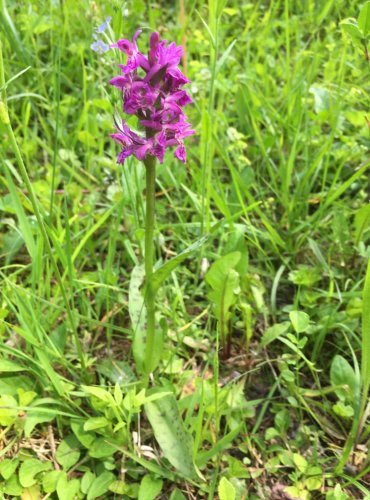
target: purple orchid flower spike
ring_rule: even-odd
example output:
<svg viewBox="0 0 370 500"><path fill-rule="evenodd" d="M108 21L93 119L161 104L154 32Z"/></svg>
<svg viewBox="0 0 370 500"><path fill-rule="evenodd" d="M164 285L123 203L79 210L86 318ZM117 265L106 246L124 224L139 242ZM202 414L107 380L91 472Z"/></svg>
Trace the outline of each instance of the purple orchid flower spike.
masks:
<svg viewBox="0 0 370 500"><path fill-rule="evenodd" d="M146 333L144 346L144 360L141 346L139 353L134 338L133 347L133 354L139 370L144 373L144 385L148 386L150 374L155 367L153 363L153 351L157 335L155 303L156 289L150 285L154 267L155 186L156 176L156 159L163 164L166 149L174 147L174 157L186 164L185 138L195 133L182 109L193 100L182 87L189 82L178 67L183 53L182 47L165 41L160 41L158 33L153 33L150 38L149 49L146 57L139 49L136 41L141 31L137 30L132 40L121 39L111 46L123 52L127 57L126 64L118 65L122 74L116 76L110 80L110 84L118 88L122 95L123 102L122 106L124 114L136 116L143 133L133 131L123 119L121 124L116 124L116 132L111 135L112 139L118 143L121 149L116 162L122 164L132 155L145 164L145 227L144 250L145 289L144 300L146 311Z"/></svg>
<svg viewBox="0 0 370 500"><path fill-rule="evenodd" d="M140 160L145 160L148 155L155 157L162 163L166 149L170 147L175 147L174 156L186 164L186 153L184 143L185 138L195 133L184 114L183 107L192 102L191 97L181 87L189 82L178 67L183 53L182 47L164 40L160 41L158 33L152 33L147 57L140 52L137 43L137 39L142 30L137 30L132 41L122 38L110 47L119 49L127 55L126 65L118 65L123 73L111 79L110 83L122 92L124 113L137 116L140 124L145 129L145 136L140 135L130 129L124 121L115 134L111 135L114 140L121 145L122 149L117 159L117 163L123 163L128 156L133 155Z"/></svg>

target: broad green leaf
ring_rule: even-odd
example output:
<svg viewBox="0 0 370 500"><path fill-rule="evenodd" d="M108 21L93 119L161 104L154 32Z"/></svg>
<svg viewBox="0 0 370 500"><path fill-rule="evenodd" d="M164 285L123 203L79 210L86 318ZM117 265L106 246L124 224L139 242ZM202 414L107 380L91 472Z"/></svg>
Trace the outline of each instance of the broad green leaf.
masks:
<svg viewBox="0 0 370 500"><path fill-rule="evenodd" d="M80 457L79 442L76 437L72 434L71 434L61 441L57 449L56 454L56 459L59 464L66 470L70 469L74 465L76 464Z"/></svg>
<svg viewBox="0 0 370 500"><path fill-rule="evenodd" d="M17 375L13 374L15 375L10 375L6 377L0 377L0 395L1 393L0 402L5 395L9 396L13 396L17 395L17 391L19 387L23 387L26 391L32 388L30 377L27 377L23 375ZM0 403L0 406L2 406L2 403ZM1 408L0 411L1 414Z"/></svg>
<svg viewBox="0 0 370 500"><path fill-rule="evenodd" d="M182 492L177 488L174 490L173 490L169 499L170 500L186 500L186 499Z"/></svg>
<svg viewBox="0 0 370 500"><path fill-rule="evenodd" d="M192 457L192 447L193 445L191 437L186 431L180 415L175 397L171 394L164 397L158 400L149 402L145 404L145 410L149 421L153 429L155 437L161 448L166 459L185 477L195 477L196 473Z"/></svg>
<svg viewBox="0 0 370 500"><path fill-rule="evenodd" d="M301 285L309 287L313 286L321 279L322 275L321 271L316 267L305 265L301 264L303 265L299 265L297 269L289 272L288 277L290 281L297 285Z"/></svg>
<svg viewBox="0 0 370 500"><path fill-rule="evenodd" d="M57 483L57 487L56 489L58 497L58 500L74 500L76 496L80 489L80 481L77 479L70 479L64 471L62 473Z"/></svg>
<svg viewBox="0 0 370 500"><path fill-rule="evenodd" d="M308 500L308 495L309 495L308 491L302 488L295 486L288 486L284 488L284 492L288 495L288 498L291 498L303 500Z"/></svg>
<svg viewBox="0 0 370 500"><path fill-rule="evenodd" d="M152 476L147 474L143 478L140 484L138 500L153 500L157 498L161 491L163 485L163 481Z"/></svg>
<svg viewBox="0 0 370 500"><path fill-rule="evenodd" d="M198 250L205 244L209 237L208 235L205 235L191 245L182 252L164 264L152 274L147 286L151 288L152 293L156 293L159 288L164 281L176 267L194 252Z"/></svg>
<svg viewBox="0 0 370 500"><path fill-rule="evenodd" d="M339 416L343 418L352 418L354 415L354 410L352 406L344 404L342 401L338 401L334 406L333 404L333 411Z"/></svg>
<svg viewBox="0 0 370 500"><path fill-rule="evenodd" d="M96 371L102 375L110 381L115 384L117 383L121 386L133 382L136 378L134 373L129 363L125 361L118 360L110 358L103 359L103 361L96 365Z"/></svg>
<svg viewBox="0 0 370 500"><path fill-rule="evenodd" d="M288 322L284 322L282 323L278 323L268 328L264 333L261 339L261 345L262 347L266 347L267 345L286 333L290 327L290 323Z"/></svg>
<svg viewBox="0 0 370 500"><path fill-rule="evenodd" d="M236 492L235 488L231 482L226 478L222 477L218 486L218 491L219 499L222 500L236 500Z"/></svg>
<svg viewBox="0 0 370 500"><path fill-rule="evenodd" d="M118 383L115 384L114 393L114 398L117 405L120 406L122 402L123 398L123 394L121 389Z"/></svg>
<svg viewBox="0 0 370 500"><path fill-rule="evenodd" d="M314 97L314 111L318 114L324 111L329 111L333 103L334 98L333 93L323 86L316 83L310 86L309 91Z"/></svg>
<svg viewBox="0 0 370 500"><path fill-rule="evenodd" d="M230 318L231 308L236 302L239 289L240 275L233 269L229 269L226 275L225 273L223 284L222 284L221 288L216 288L209 293L209 298L215 303L215 314L218 320L225 326Z"/></svg>
<svg viewBox="0 0 370 500"><path fill-rule="evenodd" d="M300 311L291 311L289 314L290 320L294 329L296 333L301 333L306 331L309 325L310 321L309 315L304 312Z"/></svg>
<svg viewBox="0 0 370 500"><path fill-rule="evenodd" d="M147 396L145 389L140 390L137 394L135 389L131 389L126 395L123 401L123 407L127 409L130 412L139 412L144 404L151 402L156 401L163 398L168 395L173 394L170 392L163 392L161 391L152 393Z"/></svg>
<svg viewBox="0 0 370 500"><path fill-rule="evenodd" d="M363 34L364 38L368 36L370 32L370 3L368 0L363 6L360 12L358 19L358 24L359 28Z"/></svg>
<svg viewBox="0 0 370 500"><path fill-rule="evenodd" d="M25 391L21 388L16 392L18 392L18 396L19 406L29 406L32 401L34 400L37 395L37 393L33 391Z"/></svg>
<svg viewBox="0 0 370 500"><path fill-rule="evenodd" d="M358 26L358 22L353 19L346 19L340 23L340 25L343 29L345 32L349 34L353 42L356 43L363 38L362 32L360 30Z"/></svg>
<svg viewBox="0 0 370 500"><path fill-rule="evenodd" d="M224 283L225 275L226 277L230 270L235 268L239 262L241 257L241 252L235 251L217 259L212 265L206 275L206 280L209 285L214 289L218 289L222 287Z"/></svg>
<svg viewBox="0 0 370 500"><path fill-rule="evenodd" d="M122 495L126 493L128 489L128 485L124 482L126 481L120 480L118 481L116 480L109 486L109 490L117 495L121 495L117 498L121 498Z"/></svg>
<svg viewBox="0 0 370 500"><path fill-rule="evenodd" d="M53 412L53 409L51 407L49 412L39 411L37 406L28 411L26 420L24 424L24 429L23 427L25 437L28 438L30 437L34 429L38 424L47 422L51 422L56 417L58 412L56 411Z"/></svg>
<svg viewBox="0 0 370 500"><path fill-rule="evenodd" d="M27 367L25 367L11 360L5 359L0 359L0 373L3 372L14 372L27 371Z"/></svg>
<svg viewBox="0 0 370 500"><path fill-rule="evenodd" d="M84 447L89 448L92 444L93 442L96 438L96 434L91 432L87 432L84 428L84 423L83 423L79 421L72 421L70 424L73 432L76 437L79 441Z"/></svg>
<svg viewBox="0 0 370 500"><path fill-rule="evenodd" d="M324 478L323 473L321 467L315 466L309 466L304 474L308 477L305 481L306 488L310 491L314 491L320 489L322 486Z"/></svg>
<svg viewBox="0 0 370 500"><path fill-rule="evenodd" d="M21 485L26 488L36 484L37 480L35 476L41 472L49 470L52 468L51 462L42 462L39 460L34 458L30 458L22 463L19 470L19 480Z"/></svg>
<svg viewBox="0 0 370 500"><path fill-rule="evenodd" d="M113 456L116 451L117 451L117 447L114 446L109 443L103 438L97 438L93 443L89 449L89 455L94 458L104 458Z"/></svg>
<svg viewBox="0 0 370 500"><path fill-rule="evenodd" d="M113 396L106 390L101 387L90 386L86 386L82 385L81 389L88 394L93 396L108 404L115 405L115 402Z"/></svg>
<svg viewBox="0 0 370 500"><path fill-rule="evenodd" d="M237 382L231 385L227 391L227 394L225 402L231 410L243 412L243 418L253 418L255 415L255 409L252 403L246 399L245 394L245 383L242 379L240 382Z"/></svg>
<svg viewBox="0 0 370 500"><path fill-rule="evenodd" d="M87 500L92 500L96 498L105 494L109 490L109 486L116 480L115 476L112 472L105 471L94 479L88 491Z"/></svg>
<svg viewBox="0 0 370 500"><path fill-rule="evenodd" d="M326 496L326 500L350 500L350 498L342 489L340 484L338 483L333 490L327 492Z"/></svg>
<svg viewBox="0 0 370 500"><path fill-rule="evenodd" d="M289 428L291 424L291 420L289 412L287 409L283 409L278 412L275 416L275 424L276 428L281 432L279 433L285 434Z"/></svg>
<svg viewBox="0 0 370 500"><path fill-rule="evenodd" d="M48 472L43 476L42 483L45 493L52 493L56 490L58 481L61 476L63 475L63 471L59 470L53 470L49 472Z"/></svg>
<svg viewBox="0 0 370 500"><path fill-rule="evenodd" d="M88 491L91 486L92 483L96 477L94 473L89 470L87 471L86 471L81 480L81 489L82 493L87 494Z"/></svg>
<svg viewBox="0 0 370 500"><path fill-rule="evenodd" d="M219 258L211 267L205 277L206 281L210 285L212 289L209 293L209 297L215 305L215 314L220 323L221 333L223 340L228 336L228 323L231 313L230 309L235 304L239 290L239 285L240 277L235 268L239 262L241 257L241 253L236 251Z"/></svg>
<svg viewBox="0 0 370 500"><path fill-rule="evenodd" d="M0 475L6 480L10 478L18 466L20 460L16 459L12 459L6 458L8 459L2 459L2 462L0 462Z"/></svg>
<svg viewBox="0 0 370 500"><path fill-rule="evenodd" d="M3 488L3 492L8 495L10 495L13 497L17 497L21 495L23 490L23 487L22 487L16 474L13 474L6 482Z"/></svg>
<svg viewBox="0 0 370 500"><path fill-rule="evenodd" d="M281 435L279 431L273 427L268 427L265 432L265 440L268 441L280 436Z"/></svg>
<svg viewBox="0 0 370 500"><path fill-rule="evenodd" d="M108 424L109 426L109 421L104 417L92 417L88 419L85 421L83 428L85 431L89 431L106 427Z"/></svg>
<svg viewBox="0 0 370 500"><path fill-rule="evenodd" d="M9 395L5 394L0 397L0 425L5 427L14 423L17 416L18 412L17 408L18 404L16 399Z"/></svg>
<svg viewBox="0 0 370 500"><path fill-rule="evenodd" d="M306 471L308 464L306 459L301 455L297 453L293 453L293 461L299 472L303 473Z"/></svg>
<svg viewBox="0 0 370 500"><path fill-rule="evenodd" d="M339 399L343 401L353 401L356 394L356 385L357 387L356 377L355 373L352 367L346 359L340 355L336 355L333 359L331 366L330 373L330 380L332 386L343 386L343 389L336 389L336 393Z"/></svg>

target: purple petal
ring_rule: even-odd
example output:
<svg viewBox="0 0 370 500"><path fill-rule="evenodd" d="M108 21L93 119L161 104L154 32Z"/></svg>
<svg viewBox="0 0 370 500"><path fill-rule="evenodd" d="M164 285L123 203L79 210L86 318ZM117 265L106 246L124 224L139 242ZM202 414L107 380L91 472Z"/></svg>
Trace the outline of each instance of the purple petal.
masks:
<svg viewBox="0 0 370 500"><path fill-rule="evenodd" d="M132 51L132 45L130 41L126 39L120 39L114 44L110 45L111 48L117 48L123 52L128 55L131 55Z"/></svg>
<svg viewBox="0 0 370 500"><path fill-rule="evenodd" d="M184 145L180 145L175 151L173 155L185 164L186 162L186 151Z"/></svg>
<svg viewBox="0 0 370 500"><path fill-rule="evenodd" d="M153 139L150 139L143 145L135 149L135 156L140 160L144 160L147 154L149 149L151 148L153 141Z"/></svg>
<svg viewBox="0 0 370 500"><path fill-rule="evenodd" d="M148 57L150 64L154 64L158 47L159 41L159 36L157 32L153 32L150 38L150 47L148 55Z"/></svg>
<svg viewBox="0 0 370 500"><path fill-rule="evenodd" d="M110 84L122 90L129 84L129 79L125 76L117 76L115 77L109 81Z"/></svg>
<svg viewBox="0 0 370 500"><path fill-rule="evenodd" d="M157 158L161 164L163 163L164 159L165 147L159 144L158 144L154 146L153 147L151 150L151 154Z"/></svg>
<svg viewBox="0 0 370 500"><path fill-rule="evenodd" d="M142 29L140 29L136 31L133 37L133 42L136 46L136 41L138 37L142 31Z"/></svg>
<svg viewBox="0 0 370 500"><path fill-rule="evenodd" d="M117 163L119 164L123 164L126 158L133 154L134 152L133 147L129 147L125 149L122 149L117 158Z"/></svg>
<svg viewBox="0 0 370 500"><path fill-rule="evenodd" d="M149 120L140 120L140 124L145 127L148 128L150 128L156 130L160 130L162 129L162 125L159 121Z"/></svg>

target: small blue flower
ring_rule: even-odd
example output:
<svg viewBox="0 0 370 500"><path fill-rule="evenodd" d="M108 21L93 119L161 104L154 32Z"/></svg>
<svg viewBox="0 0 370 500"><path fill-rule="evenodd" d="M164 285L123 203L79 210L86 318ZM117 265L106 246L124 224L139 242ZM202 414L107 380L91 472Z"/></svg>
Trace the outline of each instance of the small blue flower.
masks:
<svg viewBox="0 0 370 500"><path fill-rule="evenodd" d="M95 31L100 34L104 32L107 28L112 18L111 16L107 16L104 23L102 23L99 27L95 28Z"/></svg>
<svg viewBox="0 0 370 500"><path fill-rule="evenodd" d="M91 46L90 46L92 50L100 54L101 54L108 51L109 49L109 45L108 45L101 40L99 40L91 44Z"/></svg>

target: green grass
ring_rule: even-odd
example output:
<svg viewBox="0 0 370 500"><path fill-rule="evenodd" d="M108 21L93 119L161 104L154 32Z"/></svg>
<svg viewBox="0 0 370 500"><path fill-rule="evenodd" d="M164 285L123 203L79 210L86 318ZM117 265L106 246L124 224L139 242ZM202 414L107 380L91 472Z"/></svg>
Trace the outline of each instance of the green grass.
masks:
<svg viewBox="0 0 370 500"><path fill-rule="evenodd" d="M370 498L368 449L370 432L368 416L369 364L369 136L369 63L342 31L339 22L360 13L357 1L280 0L247 2L186 0L184 17L180 19L180 2L114 2L0 2L0 31L5 75L0 83L2 100L7 102L10 124L1 122L0 175L0 493L6 498L153 498L258 499L283 498L328 499ZM138 44L144 49L150 30L159 30L163 38L186 44L186 64L194 103L187 111L197 133L187 141L188 162L185 168L169 154L157 169L156 196L155 260L157 269L205 235L209 238L170 272L157 294L157 307L165 345L146 394L132 355L133 326L129 317L136 302L131 276L139 276L144 254L145 170L136 160L128 160L123 168L116 164L117 149L110 137L121 97L107 82L119 72L113 50L101 56L91 50L93 29L111 15L111 39L130 38L139 26L144 28ZM212 269L237 286L218 295L210 286ZM225 330L230 332L230 354L226 356L222 337ZM228 323L219 322L218 307L227 307Z"/></svg>

